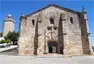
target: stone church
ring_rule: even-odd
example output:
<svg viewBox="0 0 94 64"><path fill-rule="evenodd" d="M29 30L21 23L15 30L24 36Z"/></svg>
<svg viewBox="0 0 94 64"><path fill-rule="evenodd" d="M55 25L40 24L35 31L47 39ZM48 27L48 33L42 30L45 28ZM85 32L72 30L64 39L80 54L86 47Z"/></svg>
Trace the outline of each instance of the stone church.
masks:
<svg viewBox="0 0 94 64"><path fill-rule="evenodd" d="M19 55L42 55L51 53L52 54L54 53L66 55L76 55L91 54L92 52L91 44L90 39L90 35L88 27L88 21L86 16L86 12L82 6L82 12L75 11L70 9L59 6L54 4L51 4L43 8L32 13L25 16L24 15L24 14L21 15L20 20L20 29L19 46Z"/></svg>

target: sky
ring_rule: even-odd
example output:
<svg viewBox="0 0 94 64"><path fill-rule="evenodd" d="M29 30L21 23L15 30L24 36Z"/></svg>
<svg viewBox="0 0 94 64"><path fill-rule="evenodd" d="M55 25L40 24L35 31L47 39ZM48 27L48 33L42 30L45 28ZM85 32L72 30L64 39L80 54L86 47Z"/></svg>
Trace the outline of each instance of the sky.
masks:
<svg viewBox="0 0 94 64"><path fill-rule="evenodd" d="M19 29L19 24L20 20L19 19L23 11L25 15L27 15L31 13L44 7L50 4L56 4L63 7L71 9L77 11L81 12L82 11L82 7L83 5L87 13L88 22L89 26L89 29L91 34L90 35L92 44L94 47L94 0L44 0L46 1L42 0L30 0L32 1L28 0L12 0L14 1L10 0L0 0L0 32L2 32L3 25L3 21L6 17L8 14L12 14L13 18L15 21L15 31L17 32Z"/></svg>

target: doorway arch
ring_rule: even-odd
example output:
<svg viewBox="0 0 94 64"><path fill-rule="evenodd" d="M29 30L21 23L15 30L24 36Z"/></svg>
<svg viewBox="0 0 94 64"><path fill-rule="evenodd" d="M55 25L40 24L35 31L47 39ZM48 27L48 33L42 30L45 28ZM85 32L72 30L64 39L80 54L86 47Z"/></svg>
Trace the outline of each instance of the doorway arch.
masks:
<svg viewBox="0 0 94 64"><path fill-rule="evenodd" d="M57 41L53 41L52 40L48 41L48 53L57 53Z"/></svg>

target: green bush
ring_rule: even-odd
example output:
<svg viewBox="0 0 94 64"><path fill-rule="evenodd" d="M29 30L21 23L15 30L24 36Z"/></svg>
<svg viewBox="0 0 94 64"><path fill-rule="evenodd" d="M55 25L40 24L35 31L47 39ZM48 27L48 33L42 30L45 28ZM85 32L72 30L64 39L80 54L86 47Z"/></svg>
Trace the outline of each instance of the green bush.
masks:
<svg viewBox="0 0 94 64"><path fill-rule="evenodd" d="M6 43L11 43L11 41L10 40L6 40L5 39Z"/></svg>
<svg viewBox="0 0 94 64"><path fill-rule="evenodd" d="M1 39L0 44L7 43L11 43L11 41L9 40L2 40Z"/></svg>
<svg viewBox="0 0 94 64"><path fill-rule="evenodd" d="M6 43L6 41L5 40L1 40L0 43L1 44Z"/></svg>

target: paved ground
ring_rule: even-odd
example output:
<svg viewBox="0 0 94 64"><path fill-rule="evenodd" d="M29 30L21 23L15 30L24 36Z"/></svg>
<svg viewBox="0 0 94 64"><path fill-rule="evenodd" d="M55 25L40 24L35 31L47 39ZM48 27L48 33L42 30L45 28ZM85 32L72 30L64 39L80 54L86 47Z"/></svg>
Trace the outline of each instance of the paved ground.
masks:
<svg viewBox="0 0 94 64"><path fill-rule="evenodd" d="M0 55L0 64L94 64L94 56L76 56L69 58L71 57L61 57L57 58L59 57L53 57L55 58L51 57L43 57L29 56L12 56L4 55Z"/></svg>
<svg viewBox="0 0 94 64"><path fill-rule="evenodd" d="M15 48L2 52L0 52L0 55L7 55L14 56L18 56L17 52L18 54L17 48Z"/></svg>
<svg viewBox="0 0 94 64"><path fill-rule="evenodd" d="M94 56L74 56L70 57L68 56L64 56L58 55L60 56L54 56L54 57L49 55L47 56L18 56L17 53L17 49L13 49L15 50L11 50L4 52L0 53L0 64L94 64Z"/></svg>

